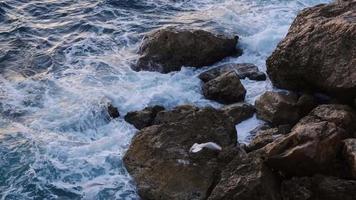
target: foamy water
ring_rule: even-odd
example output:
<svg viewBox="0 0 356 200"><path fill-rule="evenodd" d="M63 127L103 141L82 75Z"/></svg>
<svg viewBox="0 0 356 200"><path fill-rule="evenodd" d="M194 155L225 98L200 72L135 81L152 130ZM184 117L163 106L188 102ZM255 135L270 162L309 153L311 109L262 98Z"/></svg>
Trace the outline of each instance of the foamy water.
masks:
<svg viewBox="0 0 356 200"><path fill-rule="evenodd" d="M219 63L238 63L247 62L256 64L261 70L265 72L265 60L286 33L290 24L300 9L328 1L324 0L217 0L88 0L84 1L66 0L55 1L45 0L30 1L6 0L0 3L0 176L0 199L138 199L133 182L123 166L122 158L136 129L121 118L110 121L105 111L106 102L111 102L118 108L122 116L129 111L138 110L150 105L162 105L168 108L187 103L202 106L209 105L219 107L217 103L204 99L201 90L201 83L197 76L203 69L184 68L179 72L164 74L152 72L134 72L129 67L137 58L137 50L144 34L156 28L173 25L203 29L221 33L240 35L240 46L245 53L239 58L227 58ZM269 81L259 82L247 80L242 81L247 90L246 102L251 103L265 91L273 89ZM236 126L241 142L248 142L249 131L262 122L252 118Z"/></svg>

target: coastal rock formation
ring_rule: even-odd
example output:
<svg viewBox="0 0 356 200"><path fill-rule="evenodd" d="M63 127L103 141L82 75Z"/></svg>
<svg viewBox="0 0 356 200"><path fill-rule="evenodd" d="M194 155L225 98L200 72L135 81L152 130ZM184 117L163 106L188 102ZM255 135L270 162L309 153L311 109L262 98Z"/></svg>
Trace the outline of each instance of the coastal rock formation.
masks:
<svg viewBox="0 0 356 200"><path fill-rule="evenodd" d="M212 192L208 200L275 200L280 200L279 191L279 180L271 170L264 164L263 160L260 155L251 153L247 155L242 154L235 157L224 169L221 174L221 178Z"/></svg>
<svg viewBox="0 0 356 200"><path fill-rule="evenodd" d="M356 180L349 180L341 179L334 177L332 177L317 175L312 177L295 177L289 180L283 181L281 188L282 199L289 200L354 200L356 195Z"/></svg>
<svg viewBox="0 0 356 200"><path fill-rule="evenodd" d="M300 120L298 124L293 127L292 132L285 136L277 139L273 142L264 147L268 157L267 161L267 165L286 174L292 176L308 176L317 173L321 173L332 174L341 172L341 170L336 170L337 166L337 157L341 151L342 147L342 140L351 136L351 132L350 128L355 121L355 118L353 118L354 114L349 107L340 105L321 105L316 108L307 116Z"/></svg>
<svg viewBox="0 0 356 200"><path fill-rule="evenodd" d="M143 129L134 137L131 145L124 158L125 166L136 182L140 196L144 199L164 200L169 199L190 200L205 199L207 198L219 175L219 147L216 151L209 148L204 148L200 151L196 152L191 150L194 145L207 143L220 147L223 151L229 147L236 145L237 138L235 128L233 123L226 119L226 115L221 111L211 108L204 108L200 109L192 106L177 109L170 114L169 111L163 111L160 117L165 116L169 116L169 120L160 120L161 124L148 127ZM177 117L179 112L183 113L184 117Z"/></svg>
<svg viewBox="0 0 356 200"><path fill-rule="evenodd" d="M160 106L155 106L151 107L147 107L141 111L128 112L124 118L127 122L133 125L138 129L141 129L152 125L157 114L159 112L165 109L164 107Z"/></svg>
<svg viewBox="0 0 356 200"><path fill-rule="evenodd" d="M274 125L289 124L295 124L301 117L307 113L313 108L315 104L313 98L314 97L308 97L308 95L303 95L298 98L297 94L289 93L289 94L278 92L274 92L268 91L262 95L256 100L255 104L257 111L257 117L270 123Z"/></svg>
<svg viewBox="0 0 356 200"><path fill-rule="evenodd" d="M240 64L227 64L220 66L218 66L212 69L206 71L200 74L199 77L203 82L206 82L211 80L219 76L224 73L231 71L235 71L241 80L242 79L248 78L251 80L262 81L266 80L266 74L260 71L259 71L258 67L253 64L247 63L242 63Z"/></svg>
<svg viewBox="0 0 356 200"><path fill-rule="evenodd" d="M276 49L267 61L267 71L271 80L275 86L282 88L294 90L306 90L326 92L345 101L350 101L356 97L356 19L355 15L356 5L356 1L344 1L344 3L336 3L321 5L306 9L301 12L294 21L285 39L281 41Z"/></svg>
<svg viewBox="0 0 356 200"><path fill-rule="evenodd" d="M137 65L132 68L137 71L143 70L150 71L157 71L163 73L167 73L173 71L179 71L182 66L199 67L210 65L221 60L226 57L234 55L242 51L235 49L238 42L238 37L229 37L218 35L202 30L182 30L171 27L161 29L152 33L145 38L139 52L142 56L138 60Z"/></svg>
<svg viewBox="0 0 356 200"><path fill-rule="evenodd" d="M253 151L261 148L274 141L277 136L278 136L279 132L278 128L269 128L271 129L262 130L258 131L250 143L246 146L247 151Z"/></svg>
<svg viewBox="0 0 356 200"><path fill-rule="evenodd" d="M354 138L350 139L347 139L343 141L344 145L343 152L344 159L347 161L349 169L353 178L356 179L356 139Z"/></svg>
<svg viewBox="0 0 356 200"><path fill-rule="evenodd" d="M223 74L203 84L203 92L204 96L208 99L217 101L217 102L225 104L229 104L239 102L244 100L246 93L246 91L239 78L236 72L235 71L231 71Z"/></svg>
<svg viewBox="0 0 356 200"><path fill-rule="evenodd" d="M111 104L108 104L107 109L108 114L111 118L115 119L113 118L117 118L120 117L120 113L119 113L118 109Z"/></svg>
<svg viewBox="0 0 356 200"><path fill-rule="evenodd" d="M255 109L253 105L246 103L236 103L234 104L226 105L221 108L221 109L230 119L234 124L237 124L244 120L248 119L248 118L252 117L255 112Z"/></svg>

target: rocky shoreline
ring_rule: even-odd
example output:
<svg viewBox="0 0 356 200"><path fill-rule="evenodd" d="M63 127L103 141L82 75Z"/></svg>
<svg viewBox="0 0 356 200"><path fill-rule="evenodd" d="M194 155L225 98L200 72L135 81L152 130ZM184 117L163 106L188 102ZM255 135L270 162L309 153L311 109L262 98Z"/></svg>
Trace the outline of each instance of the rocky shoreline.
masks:
<svg viewBox="0 0 356 200"><path fill-rule="evenodd" d="M286 37L267 60L267 73L275 87L292 90L281 92L268 91L257 99L254 106L243 102L245 97L246 91L240 80L246 78L256 81L266 81L266 75L255 66L247 63L223 65L202 73L199 77L202 81L202 91L206 98L225 105L218 109L209 107L201 108L190 105L182 105L168 110L158 105L129 113L123 118L139 130L132 142L124 158L126 168L136 182L138 192L142 199L157 200L175 199L190 200L208 199L213 200L354 200L356 196L356 17L356 1L339 1L326 5L320 5L303 10L292 24ZM215 63L227 56L240 55L243 51L235 48L238 42L238 37L219 36L205 31L195 30L181 30L170 27L152 33L146 37L140 51L141 57L133 68L137 70L146 70L166 73L179 70L183 66L190 66L198 68ZM237 142L236 124L255 115L266 122L266 125L255 130L255 136L249 145L242 145ZM110 116L119 116L118 111L109 106ZM321 93L329 98L320 98Z"/></svg>

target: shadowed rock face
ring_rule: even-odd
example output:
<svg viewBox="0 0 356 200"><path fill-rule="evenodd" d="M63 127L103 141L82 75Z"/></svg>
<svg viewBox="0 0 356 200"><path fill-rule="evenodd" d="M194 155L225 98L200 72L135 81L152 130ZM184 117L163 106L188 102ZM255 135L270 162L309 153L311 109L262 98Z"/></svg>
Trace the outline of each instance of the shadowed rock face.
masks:
<svg viewBox="0 0 356 200"><path fill-rule="evenodd" d="M303 10L297 17L293 23L285 39L281 41L276 49L267 61L267 71L274 85L281 88L296 90L309 90L326 92L346 101L351 101L356 95L356 5L356 1L350 1L342 3L336 3L325 5L321 5Z"/></svg>
<svg viewBox="0 0 356 200"><path fill-rule="evenodd" d="M229 37L213 34L209 32L201 30L181 30L171 27L162 29L152 33L145 38L139 52L142 56L138 60L137 65L132 68L137 71L143 70L150 71L157 71L163 73L167 73L173 71L179 71L182 66L199 67L210 65L228 56L234 55L239 52L236 48L238 37Z"/></svg>
<svg viewBox="0 0 356 200"><path fill-rule="evenodd" d="M201 143L213 142L222 147L222 151L236 144L237 139L234 125L223 112L210 108L205 108L201 109L191 106L181 106L171 111L162 111L156 116L158 125L154 125L143 129L134 137L131 145L124 158L124 161L127 169L136 181L140 196L144 199L164 200L169 199L189 200L206 199L215 183L218 177L219 171L219 152L206 149L196 153L191 153L190 149L194 143L202 144Z"/></svg>
<svg viewBox="0 0 356 200"><path fill-rule="evenodd" d="M165 108L161 106L155 106L151 107L147 107L144 109L140 111L136 111L127 113L125 117L124 117L127 122L133 125L138 129L142 129L153 124L155 118L158 112L163 111Z"/></svg>
<svg viewBox="0 0 356 200"><path fill-rule="evenodd" d="M355 138L351 138L343 141L344 146L343 149L343 156L345 160L346 160L351 174L354 179L356 179L356 140Z"/></svg>

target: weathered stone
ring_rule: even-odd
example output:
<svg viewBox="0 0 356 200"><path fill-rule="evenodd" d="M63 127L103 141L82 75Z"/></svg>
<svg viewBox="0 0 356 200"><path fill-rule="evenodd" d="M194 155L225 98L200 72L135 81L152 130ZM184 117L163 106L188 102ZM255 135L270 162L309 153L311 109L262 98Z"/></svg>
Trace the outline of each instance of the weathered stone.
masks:
<svg viewBox="0 0 356 200"><path fill-rule="evenodd" d="M207 198L218 177L219 171L219 163L218 152L205 149L196 153L189 152L192 145L196 143L200 144L208 142L213 142L222 147L222 150L231 146L235 146L237 138L235 128L233 123L226 119L226 115L221 111L209 108L198 109L192 106L187 106L183 109L181 107L173 111L163 111L160 117L167 116L168 120L160 120L161 124L148 127L143 129L134 137L131 145L124 158L124 161L127 169L136 182L139 194L144 199L164 200L169 199L190 200L203 199ZM177 117L179 112L183 113L184 117ZM172 116L167 112L173 112Z"/></svg>
<svg viewBox="0 0 356 200"><path fill-rule="evenodd" d="M279 180L267 166L263 163L263 159L258 154L254 154L250 153L248 156L241 154L235 157L224 169L221 174L221 178L212 192L208 199L211 200L280 200L279 187Z"/></svg>
<svg viewBox="0 0 356 200"><path fill-rule="evenodd" d="M346 161L347 161L349 169L350 169L351 174L355 180L356 178L356 139L354 138L350 139L347 139L343 141L344 146L343 149L343 156Z"/></svg>
<svg viewBox="0 0 356 200"><path fill-rule="evenodd" d="M275 125L284 124L294 124L299 120L300 116L297 104L298 99L296 95L292 94L287 94L268 91L268 92L264 93L261 97L256 100L255 104L257 112L257 117Z"/></svg>
<svg viewBox="0 0 356 200"><path fill-rule="evenodd" d="M244 120L248 119L248 118L252 117L255 112L255 109L253 105L246 103L236 103L234 104L223 106L221 110L229 117L234 124L237 124Z"/></svg>
<svg viewBox="0 0 356 200"><path fill-rule="evenodd" d="M111 104L110 103L107 107L107 111L110 117L112 118L116 118L120 117L120 115L118 109Z"/></svg>
<svg viewBox="0 0 356 200"><path fill-rule="evenodd" d="M322 91L348 101L356 97L356 19L355 15L356 5L356 1L345 1L345 3L336 3L319 5L303 10L293 22L285 39L281 41L276 49L273 53L267 60L267 71L272 82L277 87L294 90Z"/></svg>
<svg viewBox="0 0 356 200"><path fill-rule="evenodd" d="M151 107L147 107L141 111L128 112L124 118L127 122L133 125L138 129L141 129L152 125L157 114L159 112L165 109L161 106L155 106Z"/></svg>
<svg viewBox="0 0 356 200"><path fill-rule="evenodd" d="M227 64L215 67L215 68L206 71L200 74L199 77L203 82L206 82L211 80L219 76L224 73L231 71L235 71L238 75L240 79L243 79L248 78L251 80L261 81L266 80L266 74L260 71L259 71L258 67L252 64L248 63L242 63L240 64Z"/></svg>
<svg viewBox="0 0 356 200"><path fill-rule="evenodd" d="M247 148L246 148L248 152L256 150L261 148L274 141L277 136L279 133L279 132L278 128L270 128L272 129L262 130L258 131L252 140L247 146Z"/></svg>
<svg viewBox="0 0 356 200"><path fill-rule="evenodd" d="M279 170L288 175L306 176L315 174L316 173L332 173L341 172L344 170L335 170L338 166L338 160L337 155L341 152L342 144L342 140L348 137L352 134L351 130L353 130L350 125L354 122L353 113L349 107L341 105L321 105L316 108L307 116L300 120L298 124L294 126L291 133L290 133L284 137L279 138L264 147L267 154L267 164L273 168Z"/></svg>
<svg viewBox="0 0 356 200"><path fill-rule="evenodd" d="M239 102L244 100L246 93L246 91L239 78L236 73L237 72L231 71L223 74L214 79L211 80L207 82L203 85L203 92L204 96L208 99L217 101L217 102L225 104L229 104Z"/></svg>
<svg viewBox="0 0 356 200"><path fill-rule="evenodd" d="M281 192L283 200L354 200L356 195L356 180L348 180L318 175L311 177L307 177L293 178L282 183Z"/></svg>
<svg viewBox="0 0 356 200"><path fill-rule="evenodd" d="M199 67L207 66L219 61L228 56L235 55L240 52L236 47L238 41L238 37L229 37L218 35L202 30L181 30L173 27L169 27L154 32L147 36L144 40L139 52L142 56L138 60L137 65L133 67L136 70L158 71L164 73L180 70L182 66Z"/></svg>

